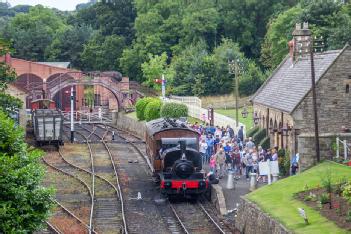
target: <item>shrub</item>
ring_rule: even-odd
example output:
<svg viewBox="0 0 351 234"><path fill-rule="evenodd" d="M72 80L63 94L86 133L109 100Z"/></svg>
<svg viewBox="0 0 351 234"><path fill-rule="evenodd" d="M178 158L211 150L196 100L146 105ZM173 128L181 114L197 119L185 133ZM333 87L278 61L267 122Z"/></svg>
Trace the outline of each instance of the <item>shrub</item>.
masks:
<svg viewBox="0 0 351 234"><path fill-rule="evenodd" d="M254 142L258 143L262 141L266 136L266 129L259 129L252 137Z"/></svg>
<svg viewBox="0 0 351 234"><path fill-rule="evenodd" d="M144 114L145 118L146 121L150 121L154 119L160 118L160 111L162 104L161 100L157 99L152 100L154 101L149 102L145 108Z"/></svg>
<svg viewBox="0 0 351 234"><path fill-rule="evenodd" d="M185 104L177 103L166 103L161 106L160 116L163 117L174 118L187 117L188 115L188 108Z"/></svg>
<svg viewBox="0 0 351 234"><path fill-rule="evenodd" d="M145 109L148 103L150 103L150 102L155 100L155 98L149 97L144 97L146 98L139 99L136 104L136 113L138 120L145 120Z"/></svg>
<svg viewBox="0 0 351 234"><path fill-rule="evenodd" d="M322 187L327 191L325 192L331 193L332 191L332 173L330 169L328 169L324 174L323 178L322 176L321 183Z"/></svg>
<svg viewBox="0 0 351 234"><path fill-rule="evenodd" d="M348 222L351 222L351 209L349 210L348 211L346 219Z"/></svg>
<svg viewBox="0 0 351 234"><path fill-rule="evenodd" d="M45 174L45 169L40 164L41 151L28 149L27 145L24 141L24 133L22 129L15 126L14 121L6 117L6 114L0 111L0 202L1 206L0 217L0 233L32 233L38 229L48 217L54 204L53 200L54 198L53 190L42 187L42 180Z"/></svg>
<svg viewBox="0 0 351 234"><path fill-rule="evenodd" d="M248 137L252 137L260 128L257 126L254 127L248 130L246 134L247 136Z"/></svg>
<svg viewBox="0 0 351 234"><path fill-rule="evenodd" d="M265 137L259 144L263 149L269 149L270 147L270 138L269 137Z"/></svg>
<svg viewBox="0 0 351 234"><path fill-rule="evenodd" d="M325 204L329 203L329 195L326 193L324 193L320 195L319 200L321 204Z"/></svg>
<svg viewBox="0 0 351 234"><path fill-rule="evenodd" d="M335 188L335 193L341 196L345 186L347 183L347 178L345 177L343 177L339 179L337 185L336 183L334 190Z"/></svg>
<svg viewBox="0 0 351 234"><path fill-rule="evenodd" d="M290 169L290 153L287 151L286 153L285 150L280 149L279 151L278 149L278 156L279 169L280 173L282 176L286 176L289 175Z"/></svg>
<svg viewBox="0 0 351 234"><path fill-rule="evenodd" d="M349 201L350 204L351 202L351 182L348 182L343 188L342 196Z"/></svg>

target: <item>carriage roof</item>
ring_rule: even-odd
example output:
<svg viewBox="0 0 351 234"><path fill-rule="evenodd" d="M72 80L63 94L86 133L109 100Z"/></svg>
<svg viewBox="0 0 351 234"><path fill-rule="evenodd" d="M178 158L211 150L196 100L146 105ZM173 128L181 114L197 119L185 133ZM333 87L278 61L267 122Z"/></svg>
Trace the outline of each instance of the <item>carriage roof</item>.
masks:
<svg viewBox="0 0 351 234"><path fill-rule="evenodd" d="M189 127L184 123L176 119L164 118L160 118L147 122L146 125L146 129L147 133L149 136L153 136L158 133L165 131L174 130L184 130L192 132L198 135L198 132L197 132Z"/></svg>

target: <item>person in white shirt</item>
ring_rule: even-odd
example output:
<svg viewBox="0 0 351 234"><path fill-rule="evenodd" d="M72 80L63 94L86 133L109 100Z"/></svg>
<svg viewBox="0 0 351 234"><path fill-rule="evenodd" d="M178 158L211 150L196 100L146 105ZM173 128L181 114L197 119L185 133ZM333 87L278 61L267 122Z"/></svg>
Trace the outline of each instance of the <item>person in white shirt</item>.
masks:
<svg viewBox="0 0 351 234"><path fill-rule="evenodd" d="M203 166L206 161L206 154L208 146L204 139L200 141L199 147L199 151L202 157L202 165L203 163Z"/></svg>

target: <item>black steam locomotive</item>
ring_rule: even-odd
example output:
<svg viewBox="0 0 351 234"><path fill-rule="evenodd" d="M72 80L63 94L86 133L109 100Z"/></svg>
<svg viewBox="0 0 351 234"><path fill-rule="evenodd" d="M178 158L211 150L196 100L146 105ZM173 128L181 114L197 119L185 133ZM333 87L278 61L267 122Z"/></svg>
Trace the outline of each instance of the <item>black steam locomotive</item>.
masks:
<svg viewBox="0 0 351 234"><path fill-rule="evenodd" d="M161 193L169 195L189 195L193 196L205 193L209 186L208 180L206 178L205 173L202 169L202 157L198 150L199 142L199 134L191 128L187 127L184 123L177 120L163 118L148 122L146 132L146 149L154 170L154 174L160 183L160 187Z"/></svg>

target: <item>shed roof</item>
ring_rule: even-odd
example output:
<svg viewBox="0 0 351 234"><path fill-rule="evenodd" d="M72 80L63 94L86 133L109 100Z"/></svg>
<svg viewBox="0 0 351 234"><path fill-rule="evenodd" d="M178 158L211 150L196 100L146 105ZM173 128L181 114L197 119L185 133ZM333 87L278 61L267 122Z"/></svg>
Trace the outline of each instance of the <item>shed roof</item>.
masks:
<svg viewBox="0 0 351 234"><path fill-rule="evenodd" d="M311 69L310 58L303 58L294 63L293 63L291 58L287 56L270 77L255 94L251 100L254 103L260 104L280 110L289 113L291 113L304 98L310 90L312 85L311 82ZM316 83L333 63L341 53L344 50L332 50L323 53L314 55L315 73Z"/></svg>
<svg viewBox="0 0 351 234"><path fill-rule="evenodd" d="M70 64L70 62L37 62L35 63L51 66L61 68L68 68Z"/></svg>

